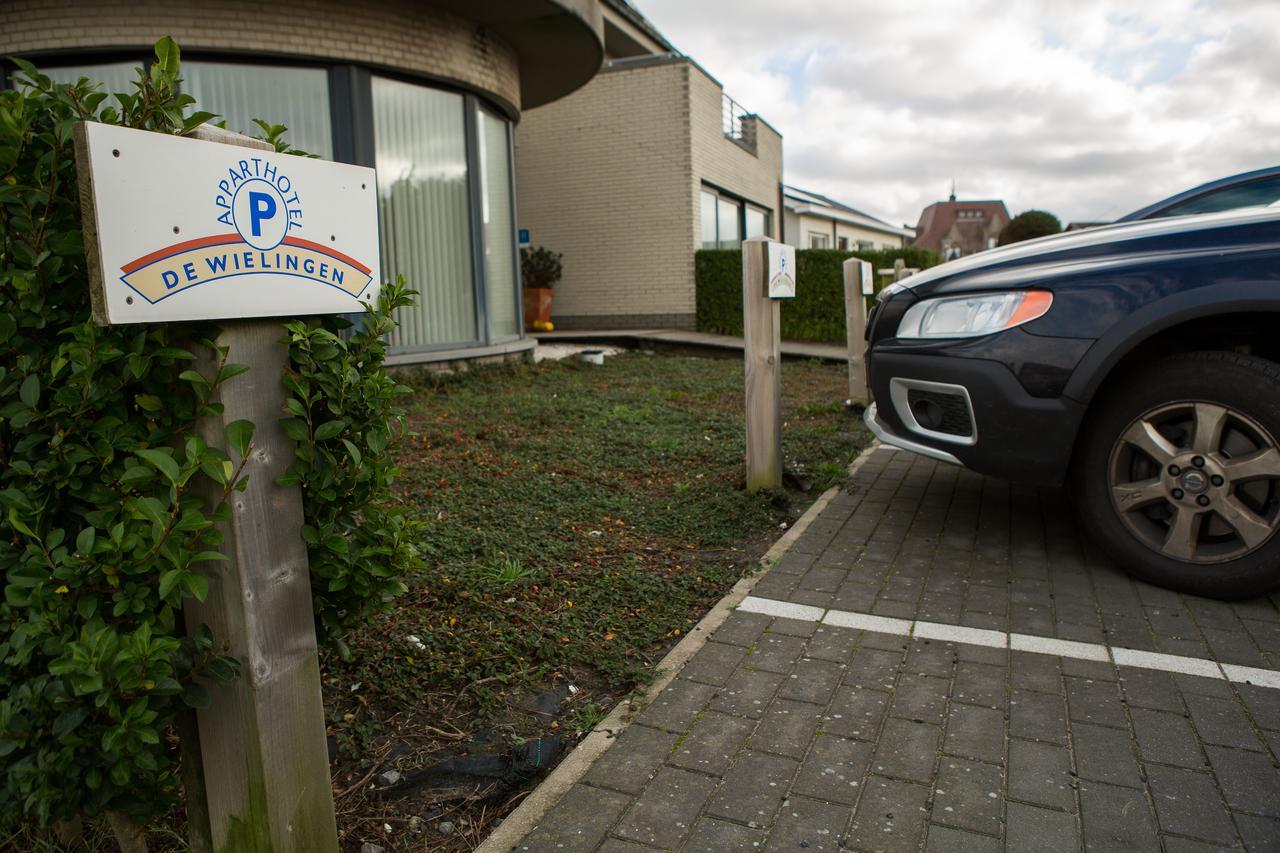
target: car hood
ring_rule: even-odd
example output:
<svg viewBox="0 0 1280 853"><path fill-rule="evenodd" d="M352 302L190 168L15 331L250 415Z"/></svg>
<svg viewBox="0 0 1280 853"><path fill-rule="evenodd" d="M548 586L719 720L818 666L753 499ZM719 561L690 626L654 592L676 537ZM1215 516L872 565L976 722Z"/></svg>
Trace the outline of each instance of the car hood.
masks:
<svg viewBox="0 0 1280 853"><path fill-rule="evenodd" d="M972 273L985 278L984 272L995 273L997 268L1026 266L1052 262L1062 256L1075 258L1080 253L1097 259L1099 247L1129 241L1164 238L1199 231L1272 221L1280 223L1280 207L1258 207L1215 213L1118 223L1084 230L1060 233L989 250L941 264L904 279L899 284L906 290Z"/></svg>

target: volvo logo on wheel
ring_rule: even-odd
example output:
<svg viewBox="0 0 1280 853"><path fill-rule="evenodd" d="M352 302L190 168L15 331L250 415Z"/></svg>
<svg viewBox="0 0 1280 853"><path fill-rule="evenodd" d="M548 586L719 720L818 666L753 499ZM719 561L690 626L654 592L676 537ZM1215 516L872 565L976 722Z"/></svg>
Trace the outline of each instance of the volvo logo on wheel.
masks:
<svg viewBox="0 0 1280 853"><path fill-rule="evenodd" d="M1199 494L1204 492L1208 487L1209 481L1207 475L1201 471L1194 469L1184 470L1180 478L1180 484L1185 491L1194 494Z"/></svg>

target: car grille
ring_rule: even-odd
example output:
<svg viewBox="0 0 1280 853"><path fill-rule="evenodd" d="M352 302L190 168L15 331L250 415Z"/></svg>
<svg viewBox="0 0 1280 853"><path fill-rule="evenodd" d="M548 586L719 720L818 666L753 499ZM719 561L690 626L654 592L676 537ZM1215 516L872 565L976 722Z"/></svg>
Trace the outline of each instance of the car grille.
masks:
<svg viewBox="0 0 1280 853"><path fill-rule="evenodd" d="M973 426L968 404L963 394L932 391L913 388L908 391L907 401L913 415L921 427L934 432L961 437L969 437L973 435Z"/></svg>

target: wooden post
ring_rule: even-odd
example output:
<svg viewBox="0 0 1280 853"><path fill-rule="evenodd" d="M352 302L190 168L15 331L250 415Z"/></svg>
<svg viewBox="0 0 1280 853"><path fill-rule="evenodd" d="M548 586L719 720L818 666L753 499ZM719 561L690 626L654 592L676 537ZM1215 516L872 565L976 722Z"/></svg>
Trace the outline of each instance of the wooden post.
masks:
<svg viewBox="0 0 1280 853"><path fill-rule="evenodd" d="M849 398L852 403L864 403L868 402L869 390L866 385L864 361L865 342L864 338L867 318L866 298L873 293L872 268L868 262L854 258L848 258L842 266L846 318Z"/></svg>
<svg viewBox="0 0 1280 853"><path fill-rule="evenodd" d="M307 553L300 534L303 516L300 487L276 484L294 458L294 442L279 429L285 394L281 380L288 358L279 320L224 321L218 343L229 348L229 361L252 365L250 371L218 388L223 414L202 418L197 429L207 444L228 450L237 465L241 461L226 447L225 425L244 418L257 427L244 473L249 477L246 491L232 493L230 520L220 525L225 541L220 549L230 561L210 564L209 593L204 603L186 598L183 612L189 629L207 623L218 643L241 662L241 677L229 685L210 685L211 705L196 714L211 846L213 850L336 853L338 844L330 778ZM203 138L269 150L269 145L210 127ZM205 354L198 366L202 374L212 377L217 369L215 359ZM221 490L210 482L206 500L216 500Z"/></svg>
<svg viewBox="0 0 1280 853"><path fill-rule="evenodd" d="M765 488L780 488L782 483L780 372L780 308L778 300L768 298L768 237L754 237L743 242L743 290L746 427L746 487L751 494Z"/></svg>

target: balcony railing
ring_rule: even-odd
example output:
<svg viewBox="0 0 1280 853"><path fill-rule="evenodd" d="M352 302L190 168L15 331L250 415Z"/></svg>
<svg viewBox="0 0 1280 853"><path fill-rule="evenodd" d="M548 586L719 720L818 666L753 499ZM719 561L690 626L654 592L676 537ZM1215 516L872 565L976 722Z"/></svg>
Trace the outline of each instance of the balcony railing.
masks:
<svg viewBox="0 0 1280 853"><path fill-rule="evenodd" d="M756 153L756 117L727 95L722 93L722 127L725 137L745 148L752 153Z"/></svg>

